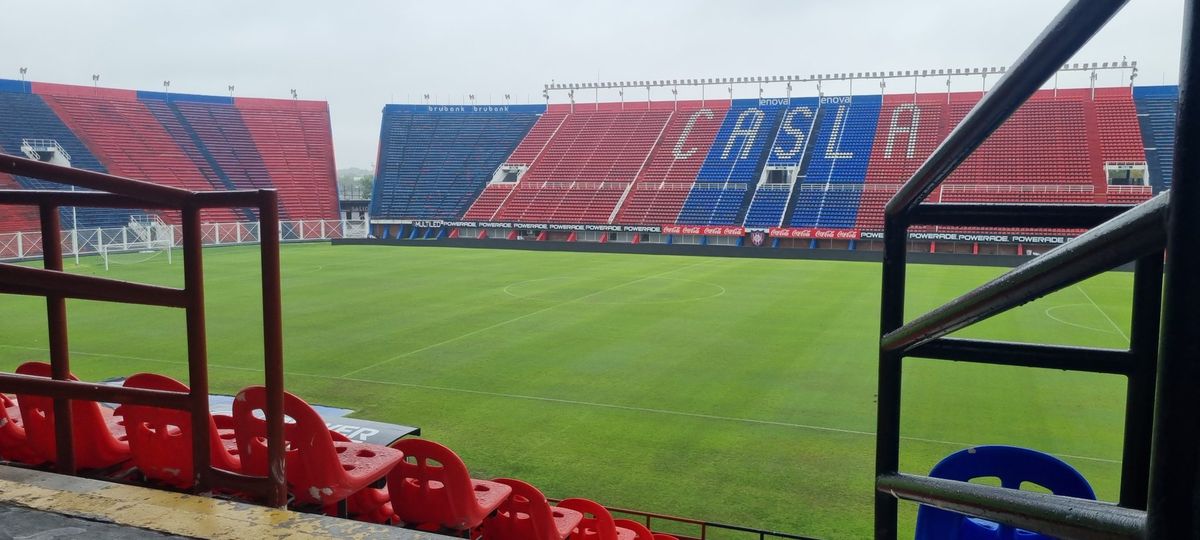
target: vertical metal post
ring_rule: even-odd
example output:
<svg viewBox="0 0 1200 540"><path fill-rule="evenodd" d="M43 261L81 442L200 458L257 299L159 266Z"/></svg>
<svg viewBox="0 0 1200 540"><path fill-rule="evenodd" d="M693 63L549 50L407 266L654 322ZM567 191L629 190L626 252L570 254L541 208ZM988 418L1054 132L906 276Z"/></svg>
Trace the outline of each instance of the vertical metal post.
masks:
<svg viewBox="0 0 1200 540"><path fill-rule="evenodd" d="M1200 485L1197 481L1197 442L1200 438L1200 421L1196 418L1200 404L1200 340L1195 336L1200 327L1200 266L1200 183L1196 178L1200 171L1200 96L1200 51L1196 47L1200 34L1196 0L1187 0L1184 7L1179 96L1174 161L1175 173L1167 227L1168 235L1159 356L1146 538L1196 538L1200 533L1200 517L1196 510L1196 498Z"/></svg>
<svg viewBox="0 0 1200 540"><path fill-rule="evenodd" d="M190 207L182 210L184 261L184 288L188 299L186 311L186 328L191 409L193 465L196 492L203 493L209 491L212 486L209 447L209 404L206 333L202 252L202 240L200 208Z"/></svg>
<svg viewBox="0 0 1200 540"><path fill-rule="evenodd" d="M46 295L47 316L51 371L52 378L56 380L68 380L70 375L66 302L65 297L58 295ZM54 426L56 442L56 469L62 474L75 474L76 470L74 451L73 424L70 400L63 398L54 398ZM44 204L39 206L42 236L43 265L46 270L63 271L63 257L59 209L54 205Z"/></svg>
<svg viewBox="0 0 1200 540"><path fill-rule="evenodd" d="M268 444L268 477L271 484L267 504L282 508L286 503L286 480L284 466L284 389L282 320L279 247L280 249L280 234L261 235L260 245L263 294L263 315L265 370L265 383L267 396L266 413ZM278 193L274 190L260 190L260 215L261 225L265 230L280 231Z"/></svg>
<svg viewBox="0 0 1200 540"><path fill-rule="evenodd" d="M877 401L876 476L898 472L899 464L902 353L880 351L879 359ZM881 316L880 337L902 326L904 314L907 234L907 223L898 217L886 216L885 221L881 298ZM875 491L875 539L896 539L898 500L890 494Z"/></svg>
<svg viewBox="0 0 1200 540"><path fill-rule="evenodd" d="M1130 350L1137 357L1135 372L1128 374L1123 453L1119 504L1127 508L1146 509L1154 401L1154 390L1162 294L1162 281L1163 259L1160 253L1137 260L1135 267L1131 317Z"/></svg>

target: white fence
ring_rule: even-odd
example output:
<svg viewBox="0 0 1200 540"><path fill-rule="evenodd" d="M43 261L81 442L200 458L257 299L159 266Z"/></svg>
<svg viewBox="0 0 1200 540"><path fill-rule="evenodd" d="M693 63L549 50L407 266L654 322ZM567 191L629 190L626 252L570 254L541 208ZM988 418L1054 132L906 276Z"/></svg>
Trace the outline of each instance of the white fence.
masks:
<svg viewBox="0 0 1200 540"><path fill-rule="evenodd" d="M141 248L146 245L144 233L132 227L67 230L62 232L63 257L98 254L103 250L111 252ZM367 222L362 220L314 220L310 221L284 221L280 223L279 238L284 242L294 242L349 238L366 238L368 233ZM202 241L205 246L259 243L259 222L240 222L236 223L207 223L202 225ZM13 233L0 233L0 260L10 260L40 258L42 254L42 234L38 232L17 232ZM170 225L172 245L177 247L182 245L182 227L175 225Z"/></svg>

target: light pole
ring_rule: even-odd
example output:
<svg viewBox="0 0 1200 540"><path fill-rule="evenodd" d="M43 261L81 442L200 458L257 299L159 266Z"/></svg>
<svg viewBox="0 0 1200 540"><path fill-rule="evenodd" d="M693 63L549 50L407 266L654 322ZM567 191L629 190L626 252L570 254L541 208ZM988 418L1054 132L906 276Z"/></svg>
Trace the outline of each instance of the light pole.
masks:
<svg viewBox="0 0 1200 540"><path fill-rule="evenodd" d="M20 67L19 70L20 78L22 82L24 82L28 69L27 67Z"/></svg>
<svg viewBox="0 0 1200 540"><path fill-rule="evenodd" d="M100 74L92 74L91 78L92 78L94 89L98 89L98 82L100 78Z"/></svg>
<svg viewBox="0 0 1200 540"><path fill-rule="evenodd" d="M163 81L164 93L169 94L169 88L171 83L168 79Z"/></svg>
<svg viewBox="0 0 1200 540"><path fill-rule="evenodd" d="M233 97L235 89L235 85L229 85L228 84L227 89L231 98Z"/></svg>
<svg viewBox="0 0 1200 540"><path fill-rule="evenodd" d="M293 99L294 100L298 99L298 93L296 89L293 88L289 90Z"/></svg>

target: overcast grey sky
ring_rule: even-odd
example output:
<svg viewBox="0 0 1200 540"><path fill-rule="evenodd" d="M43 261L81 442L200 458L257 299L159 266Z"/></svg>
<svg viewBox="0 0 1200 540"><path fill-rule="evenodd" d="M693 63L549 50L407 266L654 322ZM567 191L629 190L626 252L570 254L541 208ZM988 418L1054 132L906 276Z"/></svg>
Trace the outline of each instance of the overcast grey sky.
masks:
<svg viewBox="0 0 1200 540"><path fill-rule="evenodd" d="M392 2L206 0L202 1L61 0L45 5L10 6L0 30L0 78L18 78L18 67L27 66L31 80L90 85L92 73L100 74L102 86L156 90L169 78L173 92L224 94L231 83L239 96L285 98L294 87L302 98L329 101L338 166L372 167L375 157L382 104L420 101L425 92L442 102L461 103L468 92L499 103L507 92L518 102L539 102L544 82L717 77L1008 65L1066 2L1058 0L649 1L571 2L566 1ZM1175 84L1178 70L1182 0L1134 0L1077 56L1076 61L1138 60L1141 71L1138 84ZM1087 86L1086 75L1061 79L1061 86ZM944 81L926 79L921 90L944 91ZM1115 74L1100 78L1101 86L1128 84ZM977 90L980 81L963 79L954 89ZM912 84L896 81L886 91L912 91ZM876 83L860 83L855 93L879 91ZM783 87L766 87L766 96L783 96ZM815 88L796 88L795 95L815 95ZM748 87L735 96L754 97L758 89ZM825 87L826 93L844 93L846 89ZM643 90L626 96L645 98ZM653 99L670 99L666 91Z"/></svg>

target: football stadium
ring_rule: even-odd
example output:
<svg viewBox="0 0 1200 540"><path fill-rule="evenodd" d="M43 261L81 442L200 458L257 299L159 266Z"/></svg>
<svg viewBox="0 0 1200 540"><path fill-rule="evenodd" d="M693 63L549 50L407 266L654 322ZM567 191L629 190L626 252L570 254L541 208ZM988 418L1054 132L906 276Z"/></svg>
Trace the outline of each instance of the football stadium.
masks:
<svg viewBox="0 0 1200 540"><path fill-rule="evenodd" d="M1195 333L1200 326L1200 186L1194 152L1200 121L1189 99L1200 87L1195 3L1186 1L1178 82L1144 83L1138 60L1084 61L1077 53L1125 6L1122 0L1073 0L999 66L799 73L803 60L764 76L528 82L537 95L440 99L427 93L373 104L371 126L341 121L337 100L208 93L117 87L18 77L0 83L0 538L467 538L489 540L717 540L787 538L1199 538L1200 374ZM343 175L342 130L376 142L372 170ZM664 64L662 76L687 76Z"/></svg>

